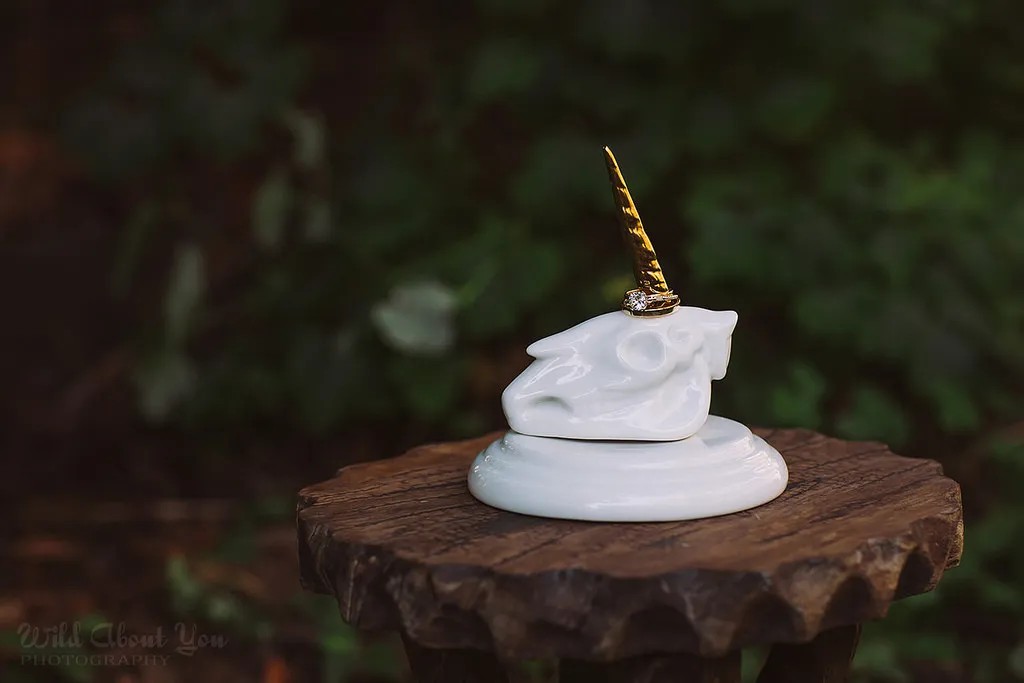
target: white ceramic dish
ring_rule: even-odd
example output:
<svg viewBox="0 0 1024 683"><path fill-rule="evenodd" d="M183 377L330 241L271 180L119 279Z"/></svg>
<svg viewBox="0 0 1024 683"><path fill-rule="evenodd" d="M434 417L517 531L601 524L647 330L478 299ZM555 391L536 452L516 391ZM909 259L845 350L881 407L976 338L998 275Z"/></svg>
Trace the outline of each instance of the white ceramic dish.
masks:
<svg viewBox="0 0 1024 683"><path fill-rule="evenodd" d="M589 441L531 436L511 431L485 449L475 460L469 474L470 493L486 504L509 511L546 517L593 521L632 522L684 520L728 514L761 505L782 494L789 474L782 455L740 423L712 415L696 434L685 440L664 442Z"/></svg>

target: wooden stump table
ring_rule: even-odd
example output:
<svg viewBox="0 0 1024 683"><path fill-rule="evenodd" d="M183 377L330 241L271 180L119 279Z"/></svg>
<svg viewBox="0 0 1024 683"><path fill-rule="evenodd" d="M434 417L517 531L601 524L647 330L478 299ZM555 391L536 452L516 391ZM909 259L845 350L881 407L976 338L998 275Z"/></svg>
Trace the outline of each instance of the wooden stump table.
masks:
<svg viewBox="0 0 1024 683"><path fill-rule="evenodd" d="M597 523L551 520L501 511L477 502L467 491L466 474L475 455L497 436L419 447L397 458L346 467L336 478L302 490L297 515L302 583L307 589L335 596L343 619L360 629L400 631L417 681L509 681L517 660L558 659L560 681L739 682L741 648L758 645L773 646L758 679L761 683L846 681L862 621L883 617L891 601L930 590L960 558L963 530L959 488L935 462L895 456L882 444L840 441L803 430L758 431L783 454L791 470L787 490L777 499L756 509L706 520L662 523Z"/></svg>

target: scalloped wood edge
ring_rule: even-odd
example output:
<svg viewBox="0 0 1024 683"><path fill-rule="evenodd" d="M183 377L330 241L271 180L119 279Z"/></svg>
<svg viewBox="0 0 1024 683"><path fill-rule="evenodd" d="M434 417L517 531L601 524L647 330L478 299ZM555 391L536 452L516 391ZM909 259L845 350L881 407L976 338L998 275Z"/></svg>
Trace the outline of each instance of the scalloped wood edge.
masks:
<svg viewBox="0 0 1024 683"><path fill-rule="evenodd" d="M747 645L809 641L824 630L882 617L893 600L933 589L947 568L957 565L962 549L963 530L959 486L943 475L937 462L896 457L879 444L850 444L799 429L759 433L784 453L792 471L801 467L801 452L841 453L840 457L870 459L875 472L883 461L910 497L924 487L928 494L900 533L868 538L842 553L809 553L758 571L722 570L685 566L640 577L620 576L574 566L570 557L561 569L523 573L487 566L487 562L450 564L411 556L407 549L390 547L387 542L370 543L349 529L333 528L332 513L359 514L354 507L373 499L374 482L406 472L431 472L448 467L437 479L459 475L489 438L417 448L396 459L346 467L339 478L301 491L297 517L302 584L307 589L336 596L343 619L362 629L398 629L425 647L470 648L494 652L502 659L553 657L610 660L657 652L686 652L714 658ZM513 515L482 507L457 514ZM612 530L623 525L595 524ZM704 520L672 524L703 524Z"/></svg>

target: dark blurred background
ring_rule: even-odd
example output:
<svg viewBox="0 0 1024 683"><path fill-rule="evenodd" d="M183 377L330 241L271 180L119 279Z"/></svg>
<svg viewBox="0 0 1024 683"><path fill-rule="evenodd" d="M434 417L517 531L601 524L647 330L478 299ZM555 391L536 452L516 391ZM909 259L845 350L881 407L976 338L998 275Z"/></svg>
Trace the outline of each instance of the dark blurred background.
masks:
<svg viewBox="0 0 1024 683"><path fill-rule="evenodd" d="M9 0L0 7L0 257L3 495L5 539L0 574L0 664L3 681L389 681L405 675L393 641L357 637L340 622L331 600L302 594L296 578L292 516L295 491L350 462L389 456L423 441L473 436L502 427L499 392L525 365L528 342L615 307L631 281L599 149L614 148L673 288L689 303L740 312L729 377L716 385L713 411L763 426L804 426L849 439L881 439L903 454L937 459L962 484L968 522L963 563L931 594L906 601L866 632L856 662L858 682L1024 681L1024 5L1008 0L728 0L721 2L486 0L454 3L160 0ZM182 621L230 641L159 665L22 665L19 626L71 622L120 623L141 634ZM95 651L66 644L46 650L73 655Z"/></svg>

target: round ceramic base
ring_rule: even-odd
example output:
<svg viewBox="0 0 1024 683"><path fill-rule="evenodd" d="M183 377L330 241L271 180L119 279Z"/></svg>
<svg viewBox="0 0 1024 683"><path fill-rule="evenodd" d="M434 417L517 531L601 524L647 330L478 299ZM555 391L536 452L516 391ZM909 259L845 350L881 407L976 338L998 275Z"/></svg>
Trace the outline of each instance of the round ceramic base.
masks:
<svg viewBox="0 0 1024 683"><path fill-rule="evenodd" d="M592 441L530 436L510 431L479 454L471 467L468 480L470 492L483 503L505 510L544 517L594 521L640 522L686 520L722 515L762 505L784 492L789 470L780 454L741 423L712 415L696 434L680 441L654 442Z"/></svg>

